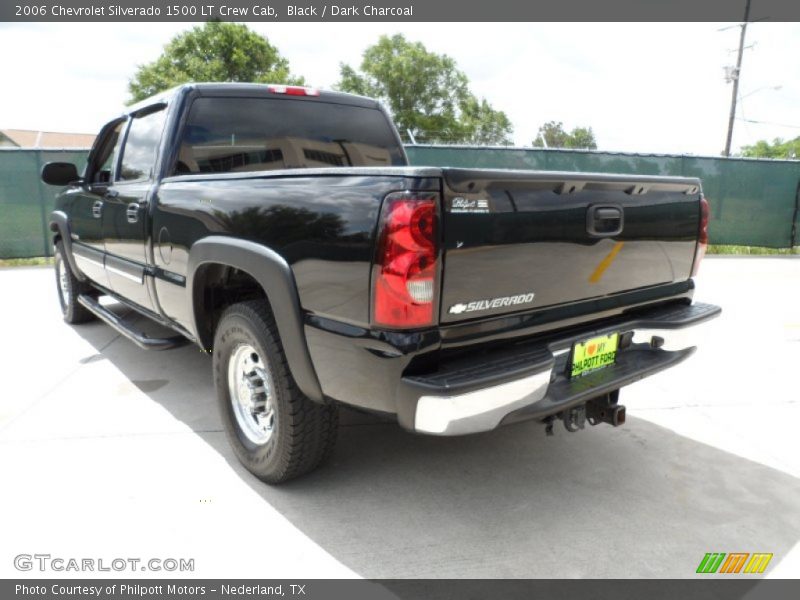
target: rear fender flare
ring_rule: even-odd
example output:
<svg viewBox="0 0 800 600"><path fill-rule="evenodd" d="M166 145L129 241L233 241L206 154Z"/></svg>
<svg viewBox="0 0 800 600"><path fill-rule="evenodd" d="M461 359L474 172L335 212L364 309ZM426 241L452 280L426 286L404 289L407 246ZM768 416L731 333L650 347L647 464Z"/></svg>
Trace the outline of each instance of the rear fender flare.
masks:
<svg viewBox="0 0 800 600"><path fill-rule="evenodd" d="M317 402L324 402L324 397L309 352L304 332L304 320L293 272L285 259L271 249L253 242L222 236L211 236L202 239L193 244L189 253L186 286L189 295L192 332L204 348L210 348L213 340L205 339L199 319L200 315L196 308L202 299L202 291L196 288L195 277L200 267L206 264L220 264L238 269L248 274L260 285L267 297L274 315L279 334L291 373L300 390L308 397Z"/></svg>

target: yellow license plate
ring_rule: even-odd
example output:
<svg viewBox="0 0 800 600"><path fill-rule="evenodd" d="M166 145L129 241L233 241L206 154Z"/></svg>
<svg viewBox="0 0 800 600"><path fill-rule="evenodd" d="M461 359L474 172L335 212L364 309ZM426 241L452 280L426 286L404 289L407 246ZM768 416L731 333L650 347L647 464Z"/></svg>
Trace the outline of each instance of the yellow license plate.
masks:
<svg viewBox="0 0 800 600"><path fill-rule="evenodd" d="M570 377L579 377L614 364L617 352L619 335L616 333L589 339L585 341L575 343L573 349L570 370Z"/></svg>

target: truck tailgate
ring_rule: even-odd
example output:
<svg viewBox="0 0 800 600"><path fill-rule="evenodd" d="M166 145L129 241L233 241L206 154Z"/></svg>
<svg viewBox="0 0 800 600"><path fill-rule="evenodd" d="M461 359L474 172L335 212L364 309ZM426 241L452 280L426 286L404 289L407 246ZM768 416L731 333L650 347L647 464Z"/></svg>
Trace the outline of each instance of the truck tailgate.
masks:
<svg viewBox="0 0 800 600"><path fill-rule="evenodd" d="M442 277L440 322L446 323L564 304L689 279L699 231L701 187L698 179L594 174L462 169L444 169L443 216L444 269Z"/></svg>

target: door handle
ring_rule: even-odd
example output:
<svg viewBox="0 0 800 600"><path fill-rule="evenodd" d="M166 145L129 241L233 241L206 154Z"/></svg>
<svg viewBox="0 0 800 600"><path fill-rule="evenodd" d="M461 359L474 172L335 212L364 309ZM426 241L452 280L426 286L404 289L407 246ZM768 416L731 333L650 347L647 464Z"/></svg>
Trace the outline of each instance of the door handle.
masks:
<svg viewBox="0 0 800 600"><path fill-rule="evenodd" d="M132 203L127 206L126 213L127 221L130 223L134 223L138 222L139 217L140 205L137 203Z"/></svg>
<svg viewBox="0 0 800 600"><path fill-rule="evenodd" d="M101 218L102 214L103 204L103 200L98 200L93 203L92 208L92 216L95 218Z"/></svg>
<svg viewBox="0 0 800 600"><path fill-rule="evenodd" d="M590 206L587 211L587 230L592 236L601 237L609 237L617 235L622 232L624 224L624 213L621 206L609 205L597 205L595 206Z"/></svg>

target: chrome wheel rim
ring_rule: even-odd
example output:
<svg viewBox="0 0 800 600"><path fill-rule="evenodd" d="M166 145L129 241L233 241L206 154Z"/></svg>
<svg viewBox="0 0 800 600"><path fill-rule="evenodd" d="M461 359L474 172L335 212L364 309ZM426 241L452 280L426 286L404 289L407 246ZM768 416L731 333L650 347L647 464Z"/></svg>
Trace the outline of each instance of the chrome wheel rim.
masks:
<svg viewBox="0 0 800 600"><path fill-rule="evenodd" d="M229 393L234 415L240 429L249 440L255 444L262 445L268 442L274 432L275 424L274 399L274 386L268 366L252 345L240 344L232 351L228 365L228 379Z"/></svg>
<svg viewBox="0 0 800 600"><path fill-rule="evenodd" d="M65 269L63 267L63 262L59 253L55 260L56 269L56 273L60 296L61 301L63 306L68 305L70 300L70 293L68 276Z"/></svg>

